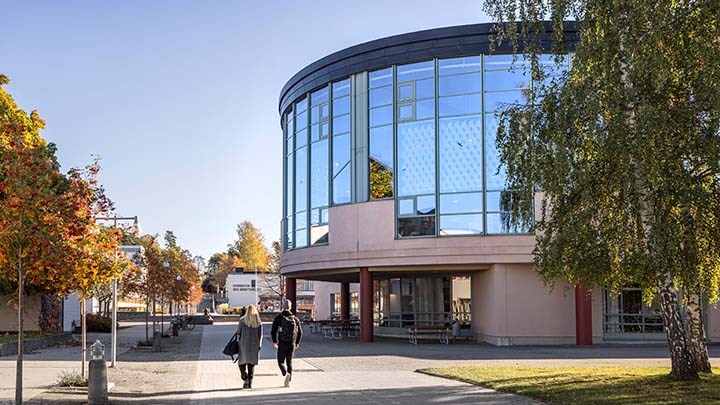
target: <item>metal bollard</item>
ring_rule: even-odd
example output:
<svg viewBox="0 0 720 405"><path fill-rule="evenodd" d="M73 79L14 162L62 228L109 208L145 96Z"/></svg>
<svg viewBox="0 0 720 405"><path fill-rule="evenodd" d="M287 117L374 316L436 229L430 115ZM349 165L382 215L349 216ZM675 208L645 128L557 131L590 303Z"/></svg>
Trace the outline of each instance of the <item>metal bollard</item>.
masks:
<svg viewBox="0 0 720 405"><path fill-rule="evenodd" d="M107 371L106 363L104 357L104 347L98 339L90 348L92 357L89 363L88 386L88 405L103 405L109 403L108 396Z"/></svg>
<svg viewBox="0 0 720 405"><path fill-rule="evenodd" d="M153 347L153 352L160 352L161 350L161 335L160 331L155 330L153 336L153 342L152 349Z"/></svg>

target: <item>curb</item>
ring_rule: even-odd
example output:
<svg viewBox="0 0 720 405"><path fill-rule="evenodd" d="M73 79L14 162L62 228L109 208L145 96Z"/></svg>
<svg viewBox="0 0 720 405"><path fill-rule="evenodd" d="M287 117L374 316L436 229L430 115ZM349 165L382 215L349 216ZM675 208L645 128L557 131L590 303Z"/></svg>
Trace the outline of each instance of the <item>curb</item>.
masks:
<svg viewBox="0 0 720 405"><path fill-rule="evenodd" d="M52 346L68 342L73 339L72 334L68 333L63 333L61 334L48 336L39 338L25 339L23 343L24 351L26 354L44 347ZM17 355L18 351L18 346L17 341L1 344L0 345L0 357L5 356Z"/></svg>

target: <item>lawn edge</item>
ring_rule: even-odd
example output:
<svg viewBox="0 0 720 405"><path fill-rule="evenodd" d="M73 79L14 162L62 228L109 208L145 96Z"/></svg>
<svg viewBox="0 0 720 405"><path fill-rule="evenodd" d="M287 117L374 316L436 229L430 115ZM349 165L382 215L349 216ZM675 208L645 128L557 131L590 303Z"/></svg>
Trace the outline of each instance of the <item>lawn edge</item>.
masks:
<svg viewBox="0 0 720 405"><path fill-rule="evenodd" d="M416 369L415 372L421 374L452 381L456 381L468 384L504 394L511 395L527 399L531 401L535 401L537 403L549 405L555 405L552 403L548 402L521 394L506 391L488 387L483 385L476 382L465 380L466 379L455 378L433 372L428 368L424 369ZM448 368L446 367L432 367L435 368Z"/></svg>

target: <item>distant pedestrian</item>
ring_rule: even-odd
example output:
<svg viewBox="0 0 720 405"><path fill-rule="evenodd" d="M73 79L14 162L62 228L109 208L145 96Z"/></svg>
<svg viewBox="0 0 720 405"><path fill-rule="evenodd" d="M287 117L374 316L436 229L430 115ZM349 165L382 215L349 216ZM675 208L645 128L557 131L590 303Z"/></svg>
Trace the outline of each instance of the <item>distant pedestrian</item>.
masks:
<svg viewBox="0 0 720 405"><path fill-rule="evenodd" d="M238 362L242 378L244 382L243 388L252 388L252 381L254 377L254 368L259 362L259 352L261 348L263 335L262 328L262 323L257 309L254 305L250 305L247 309L246 314L240 319L237 330L239 351L238 356Z"/></svg>
<svg viewBox="0 0 720 405"><path fill-rule="evenodd" d="M295 349L299 348L302 337L302 330L299 320L295 317L291 311L292 307L292 302L288 300L283 300L283 311L278 315L274 319L271 331L271 335L274 347L277 349L277 358L279 367L282 374L285 377L284 382L285 387L289 387L292 377L292 360Z"/></svg>

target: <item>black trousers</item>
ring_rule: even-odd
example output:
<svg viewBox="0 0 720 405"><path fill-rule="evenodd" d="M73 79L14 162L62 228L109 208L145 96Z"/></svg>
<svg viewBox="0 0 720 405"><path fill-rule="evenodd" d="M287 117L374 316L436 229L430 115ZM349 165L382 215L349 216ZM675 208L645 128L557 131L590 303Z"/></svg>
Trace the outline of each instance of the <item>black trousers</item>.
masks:
<svg viewBox="0 0 720 405"><path fill-rule="evenodd" d="M241 378L244 380L252 380L254 377L254 371L255 365L253 364L239 364L239 368L241 373Z"/></svg>
<svg viewBox="0 0 720 405"><path fill-rule="evenodd" d="M279 367L283 376L288 373L292 374L292 360L294 352L295 346L293 342L287 342L281 341L278 343L277 358Z"/></svg>

